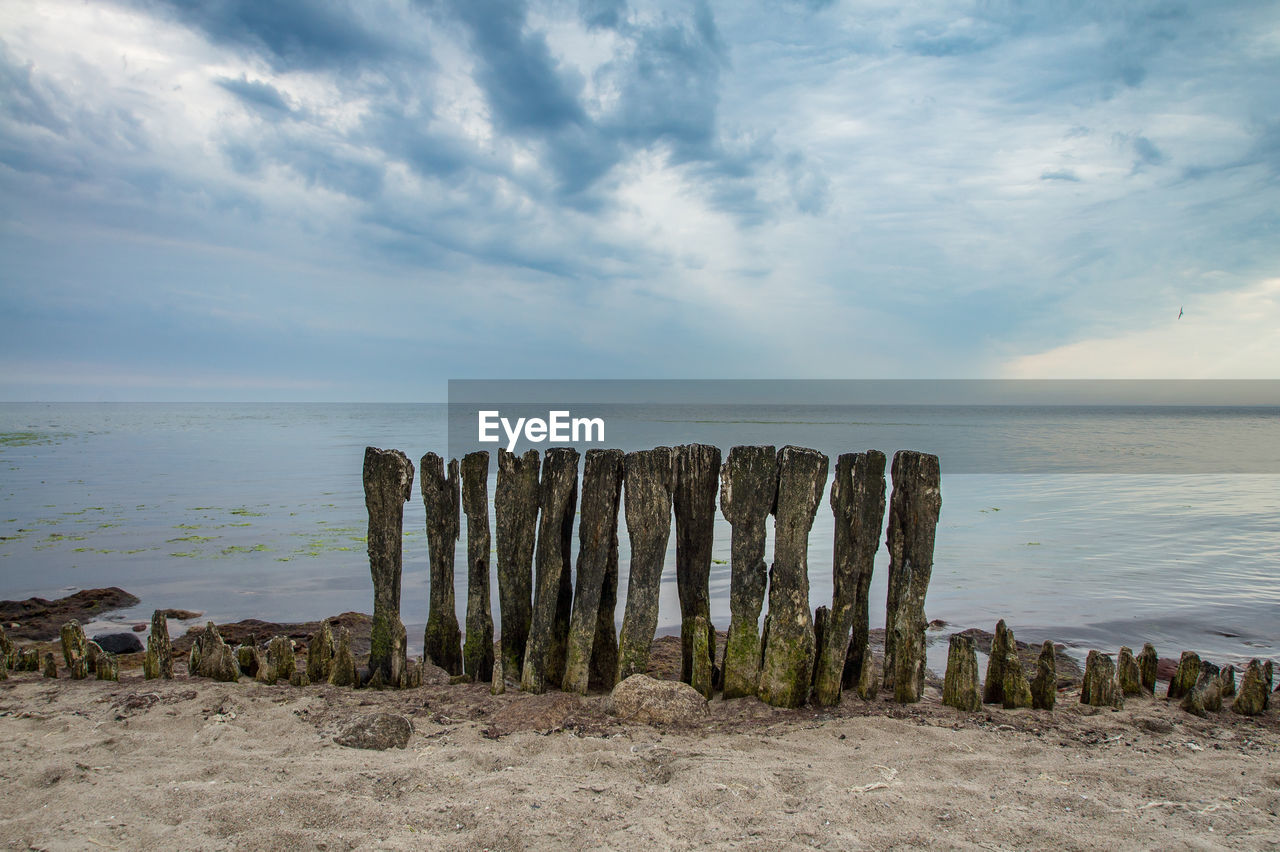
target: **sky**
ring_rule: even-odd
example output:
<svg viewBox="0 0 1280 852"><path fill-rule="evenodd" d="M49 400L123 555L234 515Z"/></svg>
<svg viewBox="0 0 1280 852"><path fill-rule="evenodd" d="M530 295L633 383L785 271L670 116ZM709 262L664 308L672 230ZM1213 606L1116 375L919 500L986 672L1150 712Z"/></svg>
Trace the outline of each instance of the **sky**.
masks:
<svg viewBox="0 0 1280 852"><path fill-rule="evenodd" d="M0 0L0 400L443 400L448 378L1280 378L1280 6L1272 2L738 2L298 0Z"/></svg>

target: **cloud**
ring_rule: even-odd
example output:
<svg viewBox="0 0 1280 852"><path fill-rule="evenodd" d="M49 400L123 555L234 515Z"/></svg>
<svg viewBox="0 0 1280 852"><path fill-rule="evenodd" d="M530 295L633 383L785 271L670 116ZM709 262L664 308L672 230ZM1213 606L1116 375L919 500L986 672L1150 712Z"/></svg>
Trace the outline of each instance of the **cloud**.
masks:
<svg viewBox="0 0 1280 852"><path fill-rule="evenodd" d="M270 84L255 80L248 80L245 76L236 79L223 77L215 80L218 85L230 92L252 108L275 118L281 113L286 114L293 112L280 91Z"/></svg>

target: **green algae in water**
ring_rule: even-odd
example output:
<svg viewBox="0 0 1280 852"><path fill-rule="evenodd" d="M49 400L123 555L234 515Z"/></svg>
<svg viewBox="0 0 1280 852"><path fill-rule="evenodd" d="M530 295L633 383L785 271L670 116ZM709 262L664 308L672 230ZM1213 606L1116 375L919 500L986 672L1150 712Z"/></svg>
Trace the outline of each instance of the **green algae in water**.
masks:
<svg viewBox="0 0 1280 852"><path fill-rule="evenodd" d="M15 431L13 432L0 432L0 448L13 447L45 446L55 444L72 437L71 433L49 432Z"/></svg>

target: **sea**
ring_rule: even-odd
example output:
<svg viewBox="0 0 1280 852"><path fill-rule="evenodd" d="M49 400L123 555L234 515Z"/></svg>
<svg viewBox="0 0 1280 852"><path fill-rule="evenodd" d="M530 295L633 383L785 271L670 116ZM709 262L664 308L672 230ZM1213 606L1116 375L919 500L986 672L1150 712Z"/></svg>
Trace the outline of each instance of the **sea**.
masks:
<svg viewBox="0 0 1280 852"><path fill-rule="evenodd" d="M718 404L629 408L633 426L616 445L629 450L665 443L761 444L811 446L831 456L868 449L937 451L942 469L942 505L925 614L946 623L944 633L1006 621L1021 641L1061 641L1074 655L1152 642L1163 657L1191 649L1222 663L1280 656L1280 408L1261 406L1122 406L810 405L778 407ZM457 448L447 404L5 403L0 405L0 599L57 598L82 588L118 586L138 596L140 604L109 616L119 624L145 621L156 608L187 608L219 623L249 618L291 623L373 608L361 473L365 447L400 448L412 459ZM428 602L428 557L423 504L417 487L405 507L402 611L412 651L420 652ZM825 498L811 530L808 559L811 606L830 604L833 516ZM729 624L730 526L718 515L711 573L712 621L722 630ZM660 600L660 633L679 632L673 534ZM871 626L883 626L888 557L882 534L871 592ZM466 610L466 517L457 547L455 586L459 623ZM618 622L625 603L629 549L622 519ZM996 464L1021 454L1037 464ZM491 580L494 617L498 622L497 584Z"/></svg>

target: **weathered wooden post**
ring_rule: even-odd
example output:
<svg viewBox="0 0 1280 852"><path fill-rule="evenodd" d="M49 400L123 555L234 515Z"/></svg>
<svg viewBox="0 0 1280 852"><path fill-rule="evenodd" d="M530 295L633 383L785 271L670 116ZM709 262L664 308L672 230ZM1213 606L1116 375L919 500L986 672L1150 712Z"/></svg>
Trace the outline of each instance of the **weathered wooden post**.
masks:
<svg viewBox="0 0 1280 852"><path fill-rule="evenodd" d="M731 449L721 471L720 492L720 509L731 526L731 574L730 597L731 620L727 637L723 668L723 694L726 699L756 694L762 657L758 625L768 581L767 568L764 558L767 534L766 522L773 510L777 491L777 452L774 446L738 446Z"/></svg>
<svg viewBox="0 0 1280 852"><path fill-rule="evenodd" d="M342 625L339 629L335 644L334 656L331 663L328 684L335 686L357 686L358 677L355 664L354 656L351 646L351 636L348 628Z"/></svg>
<svg viewBox="0 0 1280 852"><path fill-rule="evenodd" d="M770 574L769 599L769 632L765 645L758 694L762 700L774 706L798 707L809 698L814 660L814 635L809 603L807 564L808 536L825 488L829 464L828 457L815 450L787 445L778 454L778 484L775 519L774 560Z"/></svg>
<svg viewBox="0 0 1280 852"><path fill-rule="evenodd" d="M650 450L627 453L624 460L624 496L625 518L631 550L627 600L619 640L618 681L647 671L651 645L657 627L661 578L670 535L674 482L674 453L670 447L658 447Z"/></svg>
<svg viewBox="0 0 1280 852"><path fill-rule="evenodd" d="M623 476L624 455L621 450L590 449L585 454L580 502L579 549L563 682L563 691L585 694L589 686L598 635L606 614L602 607L609 564L614 565L612 604L616 603L617 523ZM613 631L613 610L611 605L607 614L610 636ZM612 653L616 670L616 641Z"/></svg>
<svg viewBox="0 0 1280 852"><path fill-rule="evenodd" d="M563 680L566 646L572 599L571 558L572 533L577 493L578 452L571 448L550 448L544 453L541 493L541 514L538 531L535 591L530 631L526 645L521 687L525 692L545 693L547 683L558 684Z"/></svg>
<svg viewBox="0 0 1280 852"><path fill-rule="evenodd" d="M427 660L454 676L462 674L461 633L455 609L455 547L460 534L459 502L460 498L459 465L457 459L449 460L447 477L443 458L435 453L426 453L420 461L420 485L425 507L425 522L428 541L430 579L428 620L424 633L424 655Z"/></svg>
<svg viewBox="0 0 1280 852"><path fill-rule="evenodd" d="M1080 703L1098 707L1123 707L1123 697L1117 687L1115 665L1110 656L1091 649L1087 656L1084 676L1082 681Z"/></svg>
<svg viewBox="0 0 1280 852"><path fill-rule="evenodd" d="M1154 695L1157 678L1158 660L1158 654L1151 643L1145 643L1137 658L1139 667L1142 687L1147 693Z"/></svg>
<svg viewBox="0 0 1280 852"><path fill-rule="evenodd" d="M462 462L462 504L467 520L468 599L466 621L466 635L463 651L464 671L477 682L491 682L494 661L493 642L494 629L491 609L489 584L490 564L490 538L487 481L489 466L489 452L481 451L465 455Z"/></svg>
<svg viewBox="0 0 1280 852"><path fill-rule="evenodd" d="M1141 670L1131 648L1123 645L1119 651L1117 661L1117 671L1118 685L1121 692L1124 696L1139 695L1143 693Z"/></svg>
<svg viewBox="0 0 1280 852"><path fill-rule="evenodd" d="M891 496L887 543L891 558L888 572L887 625L885 647L885 687L893 687L895 700L901 703L914 703L921 698L925 668L925 631L927 627L924 604L932 569L936 527L941 505L939 461L935 455L913 451L900 451L895 454L892 466L893 491Z"/></svg>
<svg viewBox="0 0 1280 852"><path fill-rule="evenodd" d="M1237 693L1231 706L1232 711L1241 715L1254 716L1262 714L1267 708L1269 701L1269 686L1262 667L1257 659L1252 659L1247 666L1237 688Z"/></svg>
<svg viewBox="0 0 1280 852"><path fill-rule="evenodd" d="M976 711L981 709L982 704L978 681L978 668L975 644L971 637L956 632L950 638L948 661L944 679L943 704L965 711Z"/></svg>
<svg viewBox="0 0 1280 852"><path fill-rule="evenodd" d="M1201 661L1197 653L1185 650L1181 655L1178 667L1168 686L1166 697L1170 700L1179 699L1185 696L1194 686L1199 676Z"/></svg>
<svg viewBox="0 0 1280 852"><path fill-rule="evenodd" d="M402 565L403 506L410 498L415 468L405 454L399 451L367 447L364 455L363 480L368 520L367 546L374 589L374 611L371 632L370 671L381 670L384 680L399 674L404 668L406 651L405 630L400 619L400 601Z"/></svg>
<svg viewBox="0 0 1280 852"><path fill-rule="evenodd" d="M818 648L815 694L817 703L830 706L839 703L842 687L851 687L856 683L868 654L869 612L868 596L885 508L885 456L876 450L838 456L829 502L835 517L833 563L833 601L828 629Z"/></svg>
<svg viewBox="0 0 1280 852"><path fill-rule="evenodd" d="M523 668L524 655L532 613L532 570L539 506L539 453L532 449L520 456L499 448L494 505L496 526L497 572L501 618L500 643L504 674L518 679Z"/></svg>
<svg viewBox="0 0 1280 852"><path fill-rule="evenodd" d="M721 460L719 447L699 444L678 446L675 451L675 479L673 497L676 525L677 584L681 609L681 646L682 652L681 681L691 684L693 672L693 635L696 616L703 616L708 632L708 647L713 668L715 655L715 637L709 609L709 580L714 530L715 506Z"/></svg>
<svg viewBox="0 0 1280 852"><path fill-rule="evenodd" d="M1180 704L1183 709L1197 716L1204 717L1210 712L1216 712L1222 710L1222 687L1219 667L1206 660L1202 662L1195 684L1184 696Z"/></svg>
<svg viewBox="0 0 1280 852"><path fill-rule="evenodd" d="M306 670L310 683L322 683L328 681L336 651L335 641L330 623L326 620L322 622L319 630L309 638Z"/></svg>
<svg viewBox="0 0 1280 852"><path fill-rule="evenodd" d="M1051 710L1055 707L1057 686L1056 669L1056 650L1052 641L1046 640L1043 644L1037 662L1036 674L1031 684L1032 702L1032 709Z"/></svg>
<svg viewBox="0 0 1280 852"><path fill-rule="evenodd" d="M152 617L151 628L147 641L147 647L144 657L144 676L148 679L162 678L173 679L173 669L172 649L167 627L166 615L160 610L155 610Z"/></svg>

